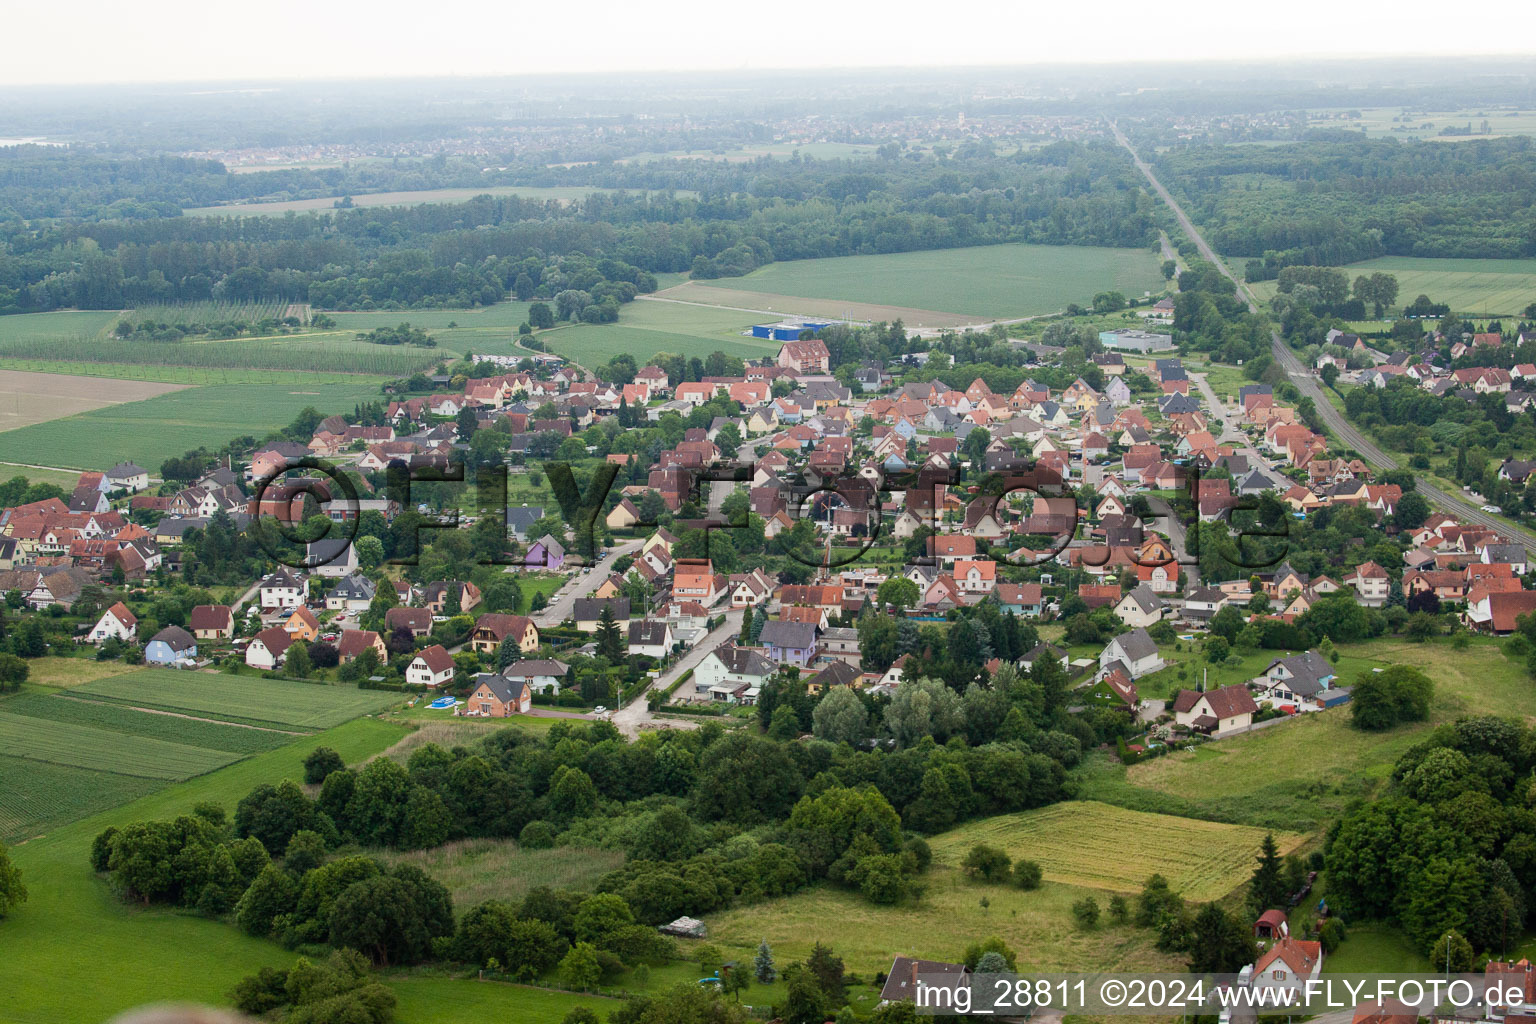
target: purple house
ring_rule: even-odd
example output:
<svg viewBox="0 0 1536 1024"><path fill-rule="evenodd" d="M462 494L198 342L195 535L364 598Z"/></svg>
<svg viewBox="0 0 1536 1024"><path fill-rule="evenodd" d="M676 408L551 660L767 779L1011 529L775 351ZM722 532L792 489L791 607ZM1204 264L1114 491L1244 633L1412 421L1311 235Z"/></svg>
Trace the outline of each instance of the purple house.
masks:
<svg viewBox="0 0 1536 1024"><path fill-rule="evenodd" d="M816 659L816 630L814 624L774 620L765 624L759 639L769 659L779 664L786 664L802 667L809 665Z"/></svg>
<svg viewBox="0 0 1536 1024"><path fill-rule="evenodd" d="M561 542L547 534L529 546L524 563L526 568L559 571L563 566L566 553Z"/></svg>

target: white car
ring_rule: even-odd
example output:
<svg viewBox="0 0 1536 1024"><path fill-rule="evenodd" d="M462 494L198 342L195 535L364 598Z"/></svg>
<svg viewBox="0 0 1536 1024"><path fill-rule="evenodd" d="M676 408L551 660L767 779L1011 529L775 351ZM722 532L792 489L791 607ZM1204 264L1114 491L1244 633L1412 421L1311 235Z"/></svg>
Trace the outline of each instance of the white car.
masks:
<svg viewBox="0 0 1536 1024"><path fill-rule="evenodd" d="M606 714L608 709L604 706L598 706L594 708L593 714L600 716Z"/></svg>
<svg viewBox="0 0 1536 1024"><path fill-rule="evenodd" d="M1481 505L1482 510L1491 514L1500 514L1502 511L1501 507L1493 505Z"/></svg>

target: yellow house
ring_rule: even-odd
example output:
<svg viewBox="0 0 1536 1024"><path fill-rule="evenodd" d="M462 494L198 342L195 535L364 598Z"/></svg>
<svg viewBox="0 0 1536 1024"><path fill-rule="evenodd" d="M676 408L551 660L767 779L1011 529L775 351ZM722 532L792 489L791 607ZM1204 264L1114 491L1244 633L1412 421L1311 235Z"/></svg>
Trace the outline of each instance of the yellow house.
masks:
<svg viewBox="0 0 1536 1024"><path fill-rule="evenodd" d="M629 498L625 497L620 502L605 518L605 523L610 529L617 530L629 529L639 522L641 517L639 510Z"/></svg>
<svg viewBox="0 0 1536 1024"><path fill-rule="evenodd" d="M749 434L760 434L770 432L776 428L778 421L777 416L772 406L771 405L754 409L746 421L746 429Z"/></svg>
<svg viewBox="0 0 1536 1024"><path fill-rule="evenodd" d="M674 544L677 539L664 528L658 528L644 543L641 550L642 556L658 549L663 552L670 558Z"/></svg>
<svg viewBox="0 0 1536 1024"><path fill-rule="evenodd" d="M319 634L319 623L313 613L306 607L301 606L296 608L284 623L283 628L292 639L308 643L314 640Z"/></svg>

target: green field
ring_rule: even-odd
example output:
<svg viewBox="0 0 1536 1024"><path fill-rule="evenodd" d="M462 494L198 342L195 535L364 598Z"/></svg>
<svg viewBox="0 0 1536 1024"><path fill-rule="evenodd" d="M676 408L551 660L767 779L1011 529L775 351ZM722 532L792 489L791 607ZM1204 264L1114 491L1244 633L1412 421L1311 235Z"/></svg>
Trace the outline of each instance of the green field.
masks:
<svg viewBox="0 0 1536 1024"><path fill-rule="evenodd" d="M119 339L110 330L118 315L113 313L46 313L0 317L0 359L14 368L25 368L11 361L71 362L223 370L253 369L260 370L365 373L402 376L431 365L448 354L437 350L377 345L356 339L357 328L269 336L220 339L193 336L179 340ZM194 324L223 319L250 319L284 309L285 303L233 305L214 303L198 303L185 306L159 306L123 313L128 320ZM409 317L398 314L386 319L391 325Z"/></svg>
<svg viewBox="0 0 1536 1024"><path fill-rule="evenodd" d="M59 825L114 807L156 791L164 785L164 781L20 758L0 753L0 779L4 779L4 787L0 789L0 842L11 843L37 835Z"/></svg>
<svg viewBox="0 0 1536 1024"><path fill-rule="evenodd" d="M0 1020L22 1024L77 1024L103 1021L131 1007L169 999L227 1006L229 989L242 977L264 966L287 967L296 956L274 943L251 938L229 924L166 908L146 908L125 903L92 873L89 862L90 841L106 826L186 814L199 802L214 802L229 810L257 784L302 778L304 756L320 745L333 748L349 763L356 763L385 749L401 737L402 729L373 720L360 720L166 789L13 847L11 853L31 896L2 923L7 959L0 973ZM429 1019L416 1015L401 1021ZM6 773L8 790L14 777Z"/></svg>
<svg viewBox="0 0 1536 1024"><path fill-rule="evenodd" d="M1088 304L1096 292L1116 289L1131 298L1165 289L1158 258L1150 251L1137 249L1011 244L1003 245L772 263L744 277L695 282L705 288L756 293L774 310L797 311L787 297L945 312L969 317L1006 318L1062 311L1069 303Z"/></svg>
<svg viewBox="0 0 1536 1024"><path fill-rule="evenodd" d="M487 186L478 188L451 188L411 191L398 191L356 195L352 197L353 207L412 206L430 203L459 203L484 195L497 197L514 196L567 203L601 192L613 192L618 190L592 187ZM264 216L285 214L291 212L331 211L341 196L311 199L283 200L183 209L184 216Z"/></svg>
<svg viewBox="0 0 1536 1024"><path fill-rule="evenodd" d="M142 711L130 706L49 693L27 693L8 699L0 707L7 715L78 725L107 730L129 736L150 738L242 755L271 750L293 740L291 732L203 721L178 715Z"/></svg>
<svg viewBox="0 0 1536 1024"><path fill-rule="evenodd" d="M136 402L122 404L0 433L0 461L83 469L102 468L125 459L155 469L167 458L204 445L217 446L243 434L259 437L287 424L308 405L325 413L350 412L358 401L378 399L383 378L362 375L197 371L148 374L151 378L202 377L206 382L227 378L227 383L214 382ZM7 364L17 368L42 369L69 373L68 364Z"/></svg>
<svg viewBox="0 0 1536 1024"><path fill-rule="evenodd" d="M395 694L260 678L150 669L83 681L62 692L28 684L26 692L0 699L0 807L0 841L23 839L153 791L168 783L203 775L247 757L294 742L305 731L333 726L399 700ZM242 721L263 723L262 728L230 723Z"/></svg>
<svg viewBox="0 0 1536 1024"><path fill-rule="evenodd" d="M1536 111L1515 109L1469 108L1426 110L1396 107L1350 108L1347 117L1342 109L1321 109L1311 112L1309 126L1363 131L1370 137L1386 137L1450 142L1482 140L1517 135L1536 135ZM1470 125L1473 135L1442 136L1439 132L1448 127L1464 129ZM1490 129L1486 135L1482 133L1482 123L1486 120Z"/></svg>
<svg viewBox="0 0 1536 1024"><path fill-rule="evenodd" d="M1435 302L1449 304L1456 313L1507 317L1519 315L1529 303L1536 302L1536 259L1468 259L1400 257L1390 256L1348 265L1344 269L1352 279L1359 273L1385 272L1394 275L1399 283L1398 304L1408 304L1422 293ZM1276 292L1276 281L1268 281L1250 285L1260 301L1271 298Z"/></svg>
<svg viewBox="0 0 1536 1024"><path fill-rule="evenodd" d="M760 358L777 354L780 344L744 335L740 332L763 319L750 313L672 301L640 299L622 306L618 323L599 325L578 324L539 332L538 338L550 351L593 369L621 353L632 354L641 365L659 351L701 357L717 350L744 358Z"/></svg>
<svg viewBox="0 0 1536 1024"><path fill-rule="evenodd" d="M141 736L133 736L94 727L3 713L0 706L0 747L10 756L51 764L102 771L149 779L178 780L206 773L237 759L235 754Z"/></svg>
<svg viewBox="0 0 1536 1024"><path fill-rule="evenodd" d="M212 301L142 306L125 313L123 319L135 324L147 322L159 324L197 326L226 323L250 323L265 319L280 319L286 315L291 304L282 299L270 299L257 302Z"/></svg>
<svg viewBox="0 0 1536 1024"><path fill-rule="evenodd" d="M1221 898L1248 880L1264 831L1255 828L1135 811L1091 801L1070 801L1032 811L972 821L930 840L936 861L956 867L973 844L983 843L1002 849L1012 857L1039 862L1047 880L1074 886L1123 892L1136 891L1151 873L1164 874L1174 890L1193 900L1207 901ZM1300 844L1302 836L1284 833L1275 836L1283 852Z"/></svg>
<svg viewBox="0 0 1536 1024"><path fill-rule="evenodd" d="M255 723L277 728L325 729L401 701L398 693L266 678L164 669L147 669L137 672L101 679L73 689L72 695L228 721Z"/></svg>

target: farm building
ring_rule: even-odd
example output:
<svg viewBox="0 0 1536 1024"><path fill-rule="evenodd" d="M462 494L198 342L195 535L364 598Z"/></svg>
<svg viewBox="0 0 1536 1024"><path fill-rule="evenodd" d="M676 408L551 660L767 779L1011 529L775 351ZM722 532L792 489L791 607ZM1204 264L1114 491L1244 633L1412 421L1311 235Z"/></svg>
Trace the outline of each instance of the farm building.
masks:
<svg viewBox="0 0 1536 1024"><path fill-rule="evenodd" d="M834 321L784 321L779 323L756 325L750 329L753 337L777 341L795 341L800 339L802 333L808 332L815 334L831 325Z"/></svg>
<svg viewBox="0 0 1536 1024"><path fill-rule="evenodd" d="M1153 333L1140 330L1119 330L1099 332L1099 340L1105 347L1142 352L1164 351L1175 348L1172 336L1168 334Z"/></svg>

